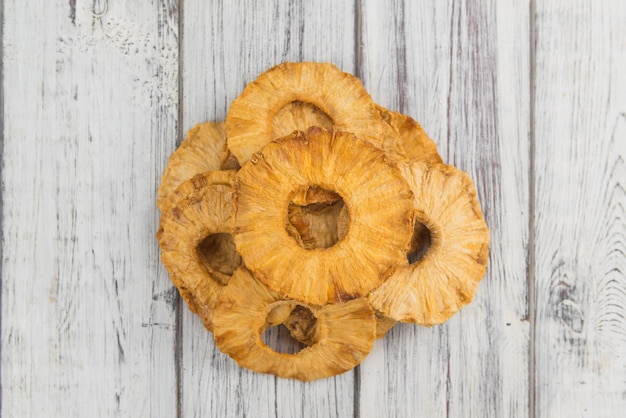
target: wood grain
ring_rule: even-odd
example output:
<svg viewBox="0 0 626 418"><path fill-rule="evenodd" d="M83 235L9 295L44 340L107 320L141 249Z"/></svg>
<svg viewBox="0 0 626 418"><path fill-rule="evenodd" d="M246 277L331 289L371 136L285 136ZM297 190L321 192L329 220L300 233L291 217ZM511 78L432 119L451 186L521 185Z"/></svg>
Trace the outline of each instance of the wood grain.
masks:
<svg viewBox="0 0 626 418"><path fill-rule="evenodd" d="M92 18L90 1L43 2L31 0L3 1L3 112L4 140L3 144L2 369L2 415L7 417L150 416L173 416L176 412L174 352L174 292L160 265L154 234L157 220L154 203L161 168L175 141L177 118L177 18L175 1L110 2L108 13L100 20Z"/></svg>
<svg viewBox="0 0 626 418"><path fill-rule="evenodd" d="M626 4L622 2L597 2L587 1L565 2L537 1L536 34L536 143L535 147L536 185L535 202L536 212L535 280L536 294L535 383L536 415L542 417L619 417L626 408L626 214L626 166L626 80L623 75L626 64Z"/></svg>
<svg viewBox="0 0 626 418"><path fill-rule="evenodd" d="M507 3L485 2L395 2L391 9L376 1L364 1L362 7L361 74L374 99L383 105L407 113L417 119L436 142L445 161L468 171L476 183L483 210L491 230L492 242L488 272L471 304L444 325L428 329L406 325L394 329L360 368L360 410L367 416L527 416L529 405L529 339L527 267L529 188L529 87L530 71L528 2Z"/></svg>
<svg viewBox="0 0 626 418"><path fill-rule="evenodd" d="M2 105L2 224L0 355L1 415L8 417L146 416L363 417L467 416L620 417L626 409L626 80L626 4L622 0L396 1L305 2L197 0L108 1L108 10L100 20L92 16L107 0L2 0ZM211 336L181 302L160 262L154 233L157 227L156 192L166 161L187 130L199 122L224 119L231 101L263 70L286 60L329 61L361 77L376 102L415 117L437 143L444 160L471 173L493 236L488 271L472 303L444 325L428 328L399 324L381 341L362 365L341 376L307 384L244 371L216 348ZM268 340L285 348L284 334L273 333Z"/></svg>
<svg viewBox="0 0 626 418"><path fill-rule="evenodd" d="M185 131L197 123L209 120L223 120L232 100L240 94L246 84L252 81L263 71L283 61L328 61L353 74L355 45L354 30L355 14L353 2L335 2L328 0L316 2L289 2L217 1L209 3L198 0L184 0L182 62L183 86L183 124ZM183 416L216 416L295 417L354 416L354 372L316 382L306 383L257 374L241 368L232 360L217 349L210 334L204 330L199 320L184 307L182 341L182 367L181 371L182 399L181 412Z"/></svg>

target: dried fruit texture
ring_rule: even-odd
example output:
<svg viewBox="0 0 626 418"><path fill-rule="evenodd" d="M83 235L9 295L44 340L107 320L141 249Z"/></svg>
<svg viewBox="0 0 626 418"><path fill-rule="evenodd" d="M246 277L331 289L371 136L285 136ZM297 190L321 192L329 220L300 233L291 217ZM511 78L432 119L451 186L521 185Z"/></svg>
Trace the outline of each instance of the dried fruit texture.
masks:
<svg viewBox="0 0 626 418"><path fill-rule="evenodd" d="M249 271L242 266L234 274L220 296L213 318L215 341L220 350L233 358L239 365L261 373L267 373L282 377L309 381L328 377L343 373L351 369L362 361L372 348L375 337L375 326L374 314L364 297L344 303L321 306L298 304L311 311L316 318L316 326L318 330L318 338L315 343L294 354L284 354L275 352L262 342L261 337L267 326L266 317L277 306L285 304L285 300L276 292L272 291L255 279Z"/></svg>
<svg viewBox="0 0 626 418"><path fill-rule="evenodd" d="M279 138L287 135L296 130L304 131L310 127L315 126L329 128L333 126L333 121L322 111L314 105L300 101L294 101L282 107L273 117L272 129L272 138Z"/></svg>
<svg viewBox="0 0 626 418"><path fill-rule="evenodd" d="M376 327L376 338L379 339L384 337L388 332L390 330L396 325L397 321L393 319L388 317L377 311L375 311Z"/></svg>
<svg viewBox="0 0 626 418"><path fill-rule="evenodd" d="M337 193L314 186L297 193L293 198L288 209L288 215L287 232L295 241L305 249L328 248L345 237L349 221L348 211L341 197Z"/></svg>
<svg viewBox="0 0 626 418"><path fill-rule="evenodd" d="M310 310L298 304L290 313L289 317L282 323L289 331L291 336L298 341L308 346L312 346L319 341L320 337L319 329L317 325L317 319Z"/></svg>
<svg viewBox="0 0 626 418"><path fill-rule="evenodd" d="M295 203L290 204L289 213L289 221L291 228L288 228L288 233L304 248L309 249L328 246L321 243L344 238L349 221L348 212L339 195L320 188L312 187L299 196L298 207ZM284 323L293 338L306 345L312 345L318 338L316 333L315 318L311 316L308 310L295 308ZM376 324L376 338L383 338L386 334L398 322L385 316L379 312L375 312ZM340 204L340 209L337 220L333 222L333 217L328 216L329 210L335 212ZM424 241L416 242L412 238L410 253ZM423 240L423 236L414 234L413 238L417 237Z"/></svg>
<svg viewBox="0 0 626 418"><path fill-rule="evenodd" d="M301 206L291 203L288 209L288 218L287 231L291 237L295 239L302 247L308 250L318 248L329 248L345 237L349 223L349 216L347 208L341 199L331 203L313 203L305 206Z"/></svg>
<svg viewBox="0 0 626 418"><path fill-rule="evenodd" d="M235 185L235 241L237 249L257 278L271 288L295 299L314 304L341 302L363 296L383 282L405 260L414 224L412 196L407 184L395 165L389 163L381 150L349 134L318 128L310 128L306 133L298 132L266 145L238 173ZM338 193L347 207L348 219L345 235L342 240L328 248L305 249L288 234L288 211L293 195L312 186L316 186Z"/></svg>
<svg viewBox="0 0 626 418"><path fill-rule="evenodd" d="M311 315L309 310L296 307L282 324L285 325L294 339L309 346L319 340L319 334L315 317ZM376 338L379 339L384 337L387 333L397 322L397 321L383 315L382 313L375 311L376 329Z"/></svg>
<svg viewBox="0 0 626 418"><path fill-rule="evenodd" d="M170 205L169 197L179 185L199 173L217 170L223 170L238 169L239 165L236 159L230 153L226 145L225 122L215 123L208 122L197 125L188 132L187 137L180 146L171 156L164 172L158 192L157 205L163 214Z"/></svg>
<svg viewBox="0 0 626 418"><path fill-rule="evenodd" d="M305 206L312 204L324 203L331 204L336 202L342 198L335 192L324 189L318 186L312 186L302 190L295 194L292 200L295 205Z"/></svg>
<svg viewBox="0 0 626 418"><path fill-rule="evenodd" d="M408 116L388 110L381 106L377 105L377 111L385 123L393 133L385 135L382 147L389 157L396 161L405 162L422 161L433 164L443 162L437 151L437 147L434 141L430 139L421 126L414 120Z"/></svg>
<svg viewBox="0 0 626 418"><path fill-rule="evenodd" d="M181 201L193 194L197 190L205 187L209 185L223 185L232 187L235 179L236 174L236 170L218 170L198 174L180 184L168 197L168 208L174 207Z"/></svg>
<svg viewBox="0 0 626 418"><path fill-rule="evenodd" d="M285 299L284 303L274 306L268 314L267 314L265 327L268 328L273 326L277 326L282 324L289 319L296 305L291 301Z"/></svg>
<svg viewBox="0 0 626 418"><path fill-rule="evenodd" d="M361 139L380 147L382 140L383 123L375 109L373 101L357 77L343 72L333 65L325 63L283 63L268 70L247 86L241 95L233 101L227 115L226 124L229 148L242 164L248 161L254 153L273 140L298 128L308 128L307 124L314 123L327 128L330 122L337 131L351 132Z"/></svg>
<svg viewBox="0 0 626 418"><path fill-rule="evenodd" d="M232 209L233 189L228 185L219 183L223 178L223 172L210 172L203 175L203 181L197 176L180 186L191 191L161 217L161 229L157 235L161 249L161 258L173 281L191 310L202 316L208 329L211 329L212 312L222 288L229 280L233 272L241 263L241 259L236 251L232 234ZM236 172L230 172L231 177Z"/></svg>
<svg viewBox="0 0 626 418"><path fill-rule="evenodd" d="M467 174L451 166L410 163L399 167L413 190L418 222L426 226L430 232L431 244L424 256L417 262L401 267L381 286L369 295L369 300L374 308L387 316L400 321L431 325L443 323L472 299L475 289L485 273L488 256L489 231L482 214L473 183Z"/></svg>

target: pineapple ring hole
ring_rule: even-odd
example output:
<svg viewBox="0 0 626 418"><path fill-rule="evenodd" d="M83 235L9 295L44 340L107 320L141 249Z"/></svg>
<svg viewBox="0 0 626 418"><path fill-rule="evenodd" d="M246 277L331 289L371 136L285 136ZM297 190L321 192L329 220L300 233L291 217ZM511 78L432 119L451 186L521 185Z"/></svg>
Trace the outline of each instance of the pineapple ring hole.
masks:
<svg viewBox="0 0 626 418"><path fill-rule="evenodd" d="M297 354L307 346L292 337L285 325L281 324L279 325L270 327L262 334L261 339L264 344L272 350L278 353L285 354Z"/></svg>
<svg viewBox="0 0 626 418"><path fill-rule="evenodd" d="M286 231L302 248L309 250L318 248L325 249L332 247L342 240L346 236L349 222L349 215L344 201L336 192L317 186L312 186L294 194L296 202L293 198L288 207L288 215L286 221Z"/></svg>
<svg viewBox="0 0 626 418"><path fill-rule="evenodd" d="M423 259L431 247L432 241L431 231L429 229L426 225L418 221L416 221L412 237L411 238L411 245L407 254L407 258L410 265L418 262Z"/></svg>
<svg viewBox="0 0 626 418"><path fill-rule="evenodd" d="M285 311L286 305L280 303L268 312L266 319L266 324L270 325L261 336L261 341L269 348L277 353L286 354L296 354L308 346L314 344L317 340L315 334L316 330L317 320L312 311L305 306L299 305L295 306L288 317L282 318L288 311ZM312 342L308 345L301 341ZM277 318L282 323L276 323ZM299 339L294 338L295 335Z"/></svg>
<svg viewBox="0 0 626 418"><path fill-rule="evenodd" d="M196 248L197 255L200 262L210 276L215 278L219 281L216 276L210 273L216 271L231 277L235 270L241 265L242 261L241 257L236 250L234 238L232 234L228 233L216 233L209 235L200 242ZM225 285L227 283L220 283Z"/></svg>
<svg viewBox="0 0 626 418"><path fill-rule="evenodd" d="M285 136L296 130L305 131L312 126L317 126L325 128L329 128L333 126L334 122L325 112L318 107L312 104L296 100L288 103L278 110L274 116L272 122L273 137L277 138Z"/></svg>

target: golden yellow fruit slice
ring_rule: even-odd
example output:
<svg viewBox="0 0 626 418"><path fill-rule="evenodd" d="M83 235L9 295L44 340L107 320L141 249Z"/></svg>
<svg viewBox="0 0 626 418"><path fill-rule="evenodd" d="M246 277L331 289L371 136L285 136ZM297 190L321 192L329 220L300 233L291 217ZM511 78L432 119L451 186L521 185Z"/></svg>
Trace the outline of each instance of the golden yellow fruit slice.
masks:
<svg viewBox="0 0 626 418"><path fill-rule="evenodd" d="M221 294L212 319L215 341L220 350L234 359L240 366L262 373L267 373L282 377L309 381L329 377L343 373L351 369L361 362L371 350L375 338L376 328L373 311L364 298L355 299L348 302L318 306L297 302L295 304L310 311L315 318L317 331L316 338L311 345L294 354L277 353L263 343L261 336L268 325L267 316L273 314L284 305L291 306L295 301L283 299L281 295L271 290L254 278L249 271L242 266L233 275L230 281Z"/></svg>
<svg viewBox="0 0 626 418"><path fill-rule="evenodd" d="M473 183L467 174L453 167L440 164L434 165L418 162L398 166L413 190L416 210L416 225L423 224L429 231L431 244L422 258L415 262L398 268L389 279L368 296L373 307L385 315L399 321L428 325L443 323L471 300L478 284L485 274L489 247L489 230L484 220Z"/></svg>
<svg viewBox="0 0 626 418"><path fill-rule="evenodd" d="M223 182L225 174L234 178L235 171L211 172L195 176L182 186L191 191L161 216L161 228L157 235L161 250L161 258L173 281L191 310L201 315L205 320L205 325L210 331L212 312L219 294L236 268L241 264L241 259L235 248L232 230L233 189Z"/></svg>
<svg viewBox="0 0 626 418"><path fill-rule="evenodd" d="M394 164L390 164L382 151L366 142L356 139L353 135L319 128L311 128L306 133L298 132L267 145L242 167L237 176L235 200L235 243L248 268L267 286L292 298L314 304L341 302L366 295L370 290L379 286L405 260L414 226L412 196L408 185ZM332 244L309 249L290 236L289 209L293 196L313 185L338 194L346 207L348 220L342 230L343 238Z"/></svg>

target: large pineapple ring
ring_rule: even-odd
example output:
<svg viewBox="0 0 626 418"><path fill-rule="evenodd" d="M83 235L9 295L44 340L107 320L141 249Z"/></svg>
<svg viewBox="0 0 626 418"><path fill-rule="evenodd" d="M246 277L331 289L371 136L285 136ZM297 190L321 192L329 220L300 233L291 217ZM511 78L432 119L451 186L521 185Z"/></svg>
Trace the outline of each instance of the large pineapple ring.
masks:
<svg viewBox="0 0 626 418"><path fill-rule="evenodd" d="M343 72L331 63L283 63L268 70L262 74L253 82L247 85L242 94L233 101L227 115L226 126L229 148L242 164L248 161L254 153L273 140L289 133L296 129L304 130L311 126L333 127L339 131L353 132L358 138L380 146L382 142L383 123L375 109L373 101L357 77ZM280 113L283 108L287 108L289 113L293 113L293 117L287 118ZM307 110L307 106L318 109L317 113ZM291 129L285 133L284 127L292 125Z"/></svg>
<svg viewBox="0 0 626 418"><path fill-rule="evenodd" d="M424 325L431 325L443 323L472 299L475 289L485 273L488 256L489 231L483 217L472 180L467 174L453 167L440 164L432 165L418 162L399 166L414 192L417 225L423 223L430 232L431 244L424 256L417 262L400 267L387 281L369 295L370 302L375 309L396 320Z"/></svg>
<svg viewBox="0 0 626 418"><path fill-rule="evenodd" d="M186 193L180 192L177 203L162 215L160 229L157 235L161 249L161 258L173 281L191 310L199 314L205 321L205 325L210 331L212 314L219 294L231 275L241 263L241 258L236 252L232 235L232 200L233 190L230 185L235 177L235 171L211 172L198 175L178 187L186 189Z"/></svg>
<svg viewBox="0 0 626 418"><path fill-rule="evenodd" d="M373 311L365 299L361 298L344 303L321 306L310 305L284 299L276 292L272 291L258 281L244 267L240 267L233 275L229 283L222 292L212 318L215 341L220 350L233 358L239 365L261 373L269 373L277 376L308 381L332 376L343 373L353 368L363 360L372 348L376 333L376 324ZM308 308L317 319L316 332L316 342L295 354L284 354L275 352L262 342L261 337L268 324L266 317L274 310L282 305L293 303Z"/></svg>
<svg viewBox="0 0 626 418"><path fill-rule="evenodd" d="M163 214L173 204L169 200L170 195L175 191L178 186L197 174L211 171L220 170L239 169L237 161L227 148L226 141L225 122L216 123L207 122L197 125L188 131L186 138L171 156L164 172L158 192L157 205Z"/></svg>
<svg viewBox="0 0 626 418"><path fill-rule="evenodd" d="M238 173L235 185L235 243L248 268L267 286L289 297L313 304L341 302L363 296L383 282L405 260L414 224L412 193L396 166L388 162L384 153L369 143L357 139L351 134L311 127L306 133L297 132L267 145L250 160ZM320 187L337 193L344 200L349 219L344 237L330 248L303 249L287 232L289 204L299 191L312 187Z"/></svg>

